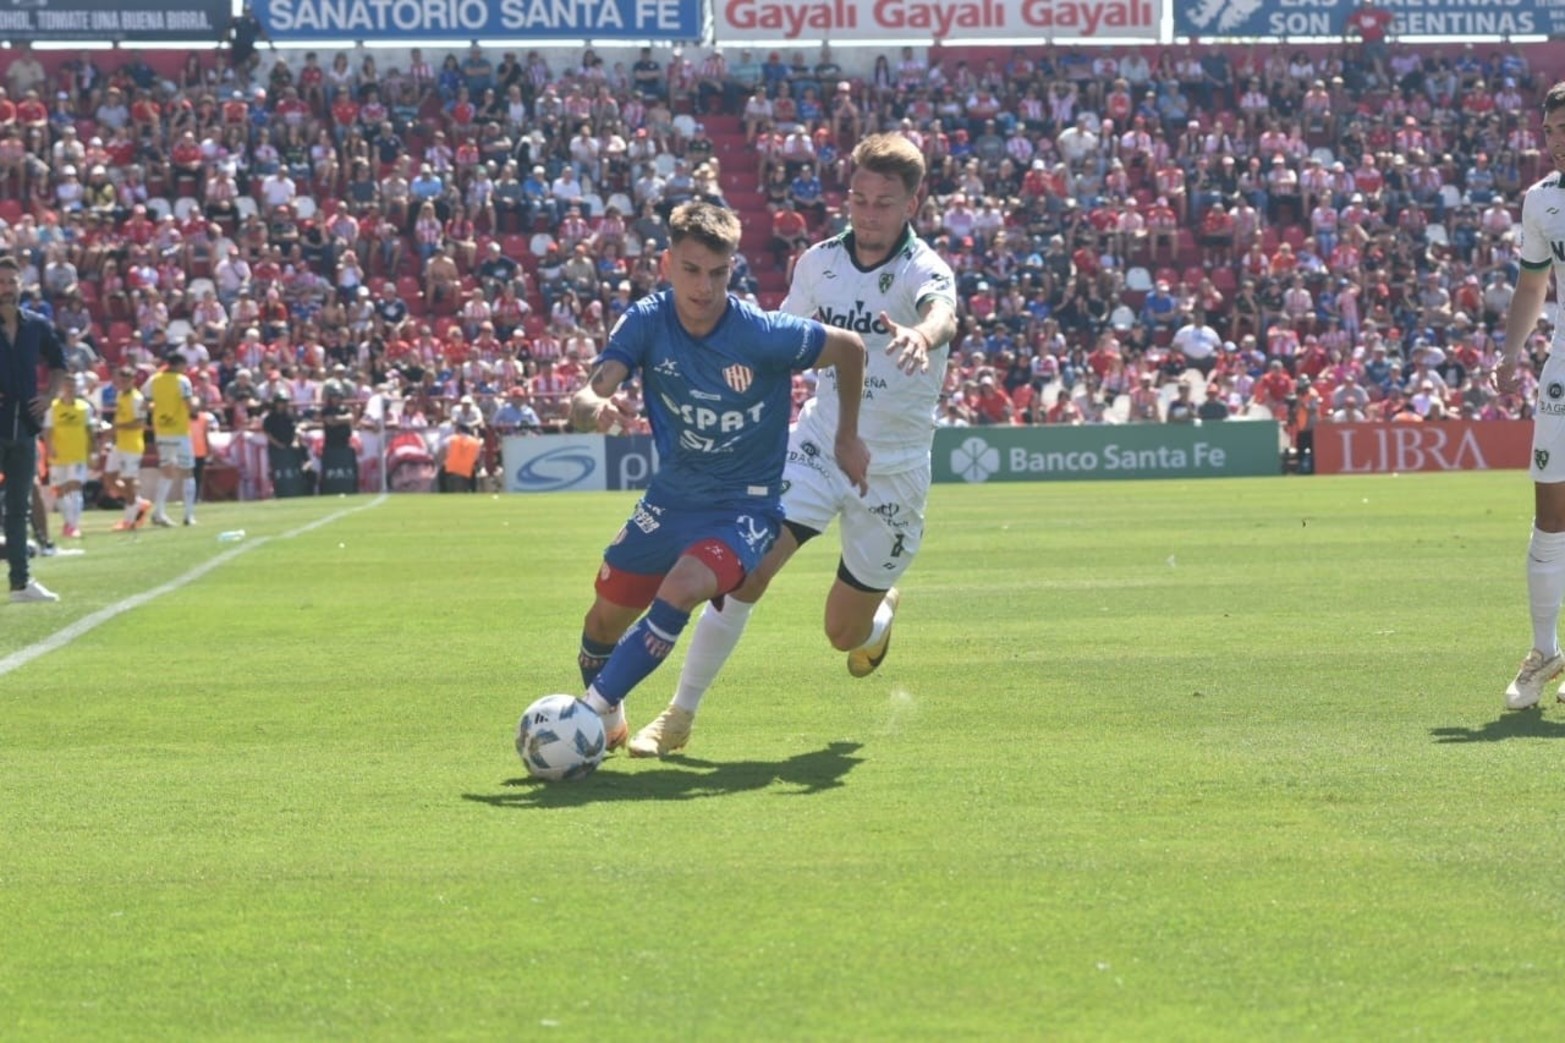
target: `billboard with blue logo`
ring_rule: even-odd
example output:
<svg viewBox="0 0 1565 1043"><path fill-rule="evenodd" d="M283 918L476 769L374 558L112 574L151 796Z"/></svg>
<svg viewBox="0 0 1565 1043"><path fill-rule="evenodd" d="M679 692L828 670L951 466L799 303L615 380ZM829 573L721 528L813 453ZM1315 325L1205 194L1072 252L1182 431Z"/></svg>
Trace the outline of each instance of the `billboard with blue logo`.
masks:
<svg viewBox="0 0 1565 1043"><path fill-rule="evenodd" d="M1304 37L1343 37L1349 15L1361 5L1361 0L1195 0L1174 6L1174 34L1207 38ZM1378 0L1378 5L1394 14L1393 37L1415 35L1442 36L1456 39L1565 32L1565 8L1546 0L1425 0Z"/></svg>
<svg viewBox="0 0 1565 1043"><path fill-rule="evenodd" d="M539 437L509 436L501 444L506 491L530 493L645 489L655 471L657 459L652 437L646 435L607 437L590 433Z"/></svg>
<svg viewBox="0 0 1565 1043"><path fill-rule="evenodd" d="M690 40L702 36L700 0L256 0L253 8L272 42L361 41L373 45L391 45L403 40L441 40L510 39L531 41Z"/></svg>

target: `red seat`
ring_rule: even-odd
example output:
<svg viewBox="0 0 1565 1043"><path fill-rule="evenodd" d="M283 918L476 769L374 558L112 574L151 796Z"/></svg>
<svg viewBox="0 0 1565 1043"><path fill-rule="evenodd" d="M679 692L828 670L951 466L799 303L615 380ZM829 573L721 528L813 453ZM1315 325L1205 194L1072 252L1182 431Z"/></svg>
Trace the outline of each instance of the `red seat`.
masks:
<svg viewBox="0 0 1565 1043"><path fill-rule="evenodd" d="M529 237L518 233L506 234L501 240L502 251L505 256L524 264L531 255Z"/></svg>
<svg viewBox="0 0 1565 1043"><path fill-rule="evenodd" d="M1214 288L1226 295L1231 295L1237 290L1238 284L1236 275L1232 267L1225 265L1218 265L1213 268L1210 273Z"/></svg>
<svg viewBox="0 0 1565 1043"><path fill-rule="evenodd" d="M23 205L20 200L8 198L0 200L0 217L9 225L14 225L20 220L24 213Z"/></svg>

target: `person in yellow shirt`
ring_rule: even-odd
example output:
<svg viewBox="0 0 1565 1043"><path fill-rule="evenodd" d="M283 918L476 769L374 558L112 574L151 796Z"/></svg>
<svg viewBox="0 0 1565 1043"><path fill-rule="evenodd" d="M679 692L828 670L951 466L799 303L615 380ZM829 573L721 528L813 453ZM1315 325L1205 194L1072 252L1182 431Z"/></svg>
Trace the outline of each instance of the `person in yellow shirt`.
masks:
<svg viewBox="0 0 1565 1043"><path fill-rule="evenodd" d="M68 539L81 538L80 525L83 507L83 489L97 425L91 403L79 396L77 380L73 377L65 380L61 386L60 395L51 403L44 425L49 467L49 479L62 519L62 537Z"/></svg>
<svg viewBox="0 0 1565 1043"><path fill-rule="evenodd" d="M125 505L123 518L115 523L114 530L121 531L138 528L144 521L151 507L150 501L139 497L139 475L144 452L147 417L146 399L135 384L135 370L129 366L121 366L116 372L114 382L117 393L112 424L113 440L105 462L105 476L113 478Z"/></svg>
<svg viewBox="0 0 1565 1043"><path fill-rule="evenodd" d="M160 475L154 502L153 525L170 528L174 523L166 514L166 502L175 480L181 480L185 526L195 525L195 483L193 475L194 459L190 427L191 415L196 406L194 389L186 373L187 359L176 350L166 355L166 367L149 380L154 436L158 452Z"/></svg>

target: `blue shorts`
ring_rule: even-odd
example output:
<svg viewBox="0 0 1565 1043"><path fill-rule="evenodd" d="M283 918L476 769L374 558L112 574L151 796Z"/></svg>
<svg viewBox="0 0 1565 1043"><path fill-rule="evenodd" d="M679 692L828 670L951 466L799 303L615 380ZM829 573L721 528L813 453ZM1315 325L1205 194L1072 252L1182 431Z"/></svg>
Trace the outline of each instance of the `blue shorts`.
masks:
<svg viewBox="0 0 1565 1043"><path fill-rule="evenodd" d="M710 541L727 547L738 567L737 578L728 577L720 594L737 587L744 577L755 570L778 536L783 517L781 503L759 504L749 508L701 510L678 509L655 503L649 494L639 501L628 520L605 551L599 585L600 592L624 591L624 595L610 598L620 604L650 603L651 592L684 554Z"/></svg>

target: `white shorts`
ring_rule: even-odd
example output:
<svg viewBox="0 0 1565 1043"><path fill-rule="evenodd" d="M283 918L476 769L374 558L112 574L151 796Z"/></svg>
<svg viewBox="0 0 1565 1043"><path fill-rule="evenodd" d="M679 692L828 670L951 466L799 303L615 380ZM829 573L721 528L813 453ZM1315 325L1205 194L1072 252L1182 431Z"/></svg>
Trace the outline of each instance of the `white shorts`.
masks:
<svg viewBox="0 0 1565 1043"><path fill-rule="evenodd" d="M110 450L105 459L105 473L121 476L127 478L139 478L143 453L116 450Z"/></svg>
<svg viewBox="0 0 1565 1043"><path fill-rule="evenodd" d="M191 437L187 436L160 436L156 438L159 467L174 467L184 470L191 470L194 466L194 457Z"/></svg>
<svg viewBox="0 0 1565 1043"><path fill-rule="evenodd" d="M931 472L927 465L905 472L868 478L869 495L861 497L840 470L829 446L822 446L809 437L801 437L797 430L791 435L781 499L787 521L824 533L834 518L841 518L842 559L852 577L869 590L889 589L908 568L921 545Z"/></svg>
<svg viewBox="0 0 1565 1043"><path fill-rule="evenodd" d="M51 487L59 487L73 483L79 485L85 483L88 475L87 463L56 464L52 463L49 466L49 483Z"/></svg>
<svg viewBox="0 0 1565 1043"><path fill-rule="evenodd" d="M1539 378L1529 474L1534 483L1565 483L1565 352L1550 355L1544 365Z"/></svg>

